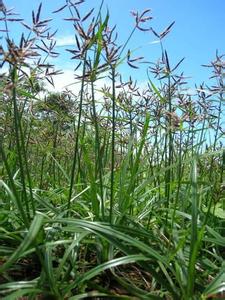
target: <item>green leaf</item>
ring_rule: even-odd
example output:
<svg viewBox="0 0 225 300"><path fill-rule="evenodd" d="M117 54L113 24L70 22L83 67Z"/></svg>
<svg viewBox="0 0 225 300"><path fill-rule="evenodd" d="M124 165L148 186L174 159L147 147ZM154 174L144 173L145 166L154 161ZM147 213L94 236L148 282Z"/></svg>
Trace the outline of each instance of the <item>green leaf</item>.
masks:
<svg viewBox="0 0 225 300"><path fill-rule="evenodd" d="M161 255L156 251L153 249L148 245L134 238L130 235L127 235L119 231L112 228L111 226L96 222L91 222L83 220L67 219L60 219L60 218L55 220L55 222L60 222L71 226L63 227L62 230L67 231L76 232L78 228L76 227L80 227L92 232L100 235L107 239L108 239L108 236L116 237L119 241L119 239L128 243L132 246L137 248L140 252L141 251L147 255L156 259L160 261L166 265L168 265L168 262L166 257Z"/></svg>
<svg viewBox="0 0 225 300"><path fill-rule="evenodd" d="M66 291L70 291L73 288L80 284L93 278L104 271L108 269L116 267L122 265L133 263L139 261L148 261L149 259L142 255L130 255L122 257L114 259L113 259L95 267L88 271L82 276L76 280L70 285L66 288Z"/></svg>
<svg viewBox="0 0 225 300"><path fill-rule="evenodd" d="M23 299L21 298L27 295L35 294L36 295L41 293L42 291L41 289L29 288L23 288L24 285L22 284L19 286L18 284L17 287L20 290L16 290L18 291L12 293L7 296L4 297L4 300L14 300Z"/></svg>
<svg viewBox="0 0 225 300"><path fill-rule="evenodd" d="M206 288L203 294L204 297L206 298L211 297L216 298L214 297L218 295L216 294L225 294L225 267L223 266L221 271L220 272L214 279Z"/></svg>
<svg viewBox="0 0 225 300"><path fill-rule="evenodd" d="M32 222L28 232L23 241L17 249L1 267L0 265L0 272L4 272L5 271L18 259L24 255L24 253L28 248L28 247L32 245L32 244L38 236L39 233L42 227L43 223L44 216L41 214L37 212Z"/></svg>
<svg viewBox="0 0 225 300"><path fill-rule="evenodd" d="M161 103L165 103L166 101L164 97L162 97L158 89L157 88L150 79L149 79L151 86L154 92L159 98L161 102Z"/></svg>
<svg viewBox="0 0 225 300"><path fill-rule="evenodd" d="M203 235L204 231L204 227L202 228L200 232L198 232L198 196L197 175L197 162L195 157L193 160L191 174L192 204L192 208L191 229L191 238L190 251L188 269L188 275L187 292L187 296L191 298L193 294L195 281L195 266L197 258L199 248Z"/></svg>

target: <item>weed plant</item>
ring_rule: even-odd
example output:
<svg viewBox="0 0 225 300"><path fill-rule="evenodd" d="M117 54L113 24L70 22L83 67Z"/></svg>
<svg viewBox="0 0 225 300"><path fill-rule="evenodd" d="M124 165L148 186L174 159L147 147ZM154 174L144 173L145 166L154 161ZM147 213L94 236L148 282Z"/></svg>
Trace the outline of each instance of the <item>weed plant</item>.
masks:
<svg viewBox="0 0 225 300"><path fill-rule="evenodd" d="M104 16L103 1L95 16L93 9L83 15L80 8L85 0L75 1L66 1L63 6L55 10L53 14L69 13L66 21L73 27L76 44L73 49L69 49L74 67L74 81L80 87L76 93L68 88L61 92L48 92L45 81L54 86L54 77L61 73L52 65L52 58L57 57L55 34L50 28L50 19L41 19L42 5L32 15L32 23L28 24L0 1L2 43L0 47L1 65L7 71L1 72L0 93L0 241L0 298L5 299L173 299L179 300L223 298L225 289L225 237L225 207L225 152L223 146L224 128L223 124L224 78L225 63L222 55L216 54L216 58L206 67L212 70L212 86L201 85L195 87L195 93L189 93L188 84L184 75L178 71L183 60L172 66L163 42L175 23L170 24L162 33L157 33L151 26L151 9L132 13L135 24L128 39L122 45L118 45L116 28L111 26L108 12ZM160 47L159 60L155 63L149 63L147 69L147 86L143 90L132 77L125 81L119 71L120 64L127 64L135 70L144 57L134 57L134 52L127 47L135 31L150 31L159 41ZM11 23L23 26L24 32L16 43L9 28ZM102 77L108 84L99 87Z"/></svg>

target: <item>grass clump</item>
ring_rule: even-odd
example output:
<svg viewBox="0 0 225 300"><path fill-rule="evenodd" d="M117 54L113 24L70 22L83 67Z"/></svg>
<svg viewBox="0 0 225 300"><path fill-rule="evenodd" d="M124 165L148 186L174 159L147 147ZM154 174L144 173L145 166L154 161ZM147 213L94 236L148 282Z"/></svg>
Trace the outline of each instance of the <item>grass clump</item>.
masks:
<svg viewBox="0 0 225 300"><path fill-rule="evenodd" d="M74 71L75 81L80 87L76 93L68 88L61 92L49 92L44 82L54 85L54 76L60 73L48 59L57 57L55 35L50 29L50 20L41 20L42 4L32 15L32 24L28 25L2 4L1 26L5 36L0 50L2 66L7 68L6 72L1 74L0 97L0 151L1 155L0 172L0 240L0 294L3 299L117 299L205 299L220 298L224 296L224 246L225 204L224 181L225 157L223 142L224 57L217 53L214 61L206 67L211 68L217 85L196 87L195 95L189 94L183 74L177 73L182 60L171 68L168 54L162 42L175 23L171 23L160 35L148 25L152 18L149 8L143 12L132 12L135 23L130 35L123 45L118 45L115 27L111 28L109 13L103 14L103 1L95 17L93 9L82 16L80 7L84 1L66 1L65 5L56 10L55 15L68 10L67 21L71 23L75 32L76 45L74 49L68 49L76 66ZM133 52L127 48L134 31L152 31L159 40L161 47L160 59L155 63L149 63L147 70L148 83L145 89L139 88L137 82L130 77L125 81L119 71L121 63L126 63L136 70L143 57L133 57ZM10 35L10 22L19 23L25 28L17 45ZM103 77L108 84L98 87Z"/></svg>

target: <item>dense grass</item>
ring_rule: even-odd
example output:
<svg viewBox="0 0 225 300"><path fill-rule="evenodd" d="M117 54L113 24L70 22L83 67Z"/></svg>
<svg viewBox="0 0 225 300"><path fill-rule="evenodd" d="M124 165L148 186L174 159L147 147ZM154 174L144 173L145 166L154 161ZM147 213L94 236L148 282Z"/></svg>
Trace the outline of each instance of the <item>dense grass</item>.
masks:
<svg viewBox="0 0 225 300"><path fill-rule="evenodd" d="M74 26L77 44L73 50L69 50L76 66L75 79L80 88L77 93L67 90L61 93L49 93L44 84L46 79L52 84L57 71L48 63L48 59L56 56L54 36L48 29L49 20L41 20L41 6L33 14L32 25L23 24L25 32L16 46L8 29L11 22L22 22L13 12L2 9L3 16L1 20L5 36L1 50L1 62L8 70L1 74L0 97L0 150L1 154L0 175L0 297L4 299L105 299L200 299L223 298L225 287L224 251L225 199L224 183L225 155L223 144L224 59L217 53L215 60L208 67L212 69L212 88L201 84L194 95L189 94L184 76L177 71L181 61L174 67L170 66L168 55L163 46L163 40L172 28L172 24L160 35L146 24L151 20L150 10L133 14L137 23L122 46L117 45L115 29L110 29L109 14L102 16L103 2L95 18L92 11L81 16L79 12L80 5L67 1L64 7L56 10L55 14L67 9L69 22ZM131 68L137 68L142 58L133 58L133 52L127 48L134 31L151 31L160 40L161 50L159 62L149 64L146 89L141 89L132 78L125 82L118 72L120 64L127 62ZM99 87L99 78L107 78L108 86Z"/></svg>

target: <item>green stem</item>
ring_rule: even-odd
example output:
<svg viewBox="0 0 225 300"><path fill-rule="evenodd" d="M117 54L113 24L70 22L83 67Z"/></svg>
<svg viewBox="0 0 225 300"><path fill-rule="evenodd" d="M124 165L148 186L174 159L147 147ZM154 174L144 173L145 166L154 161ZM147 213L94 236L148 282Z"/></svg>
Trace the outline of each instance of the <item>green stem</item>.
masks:
<svg viewBox="0 0 225 300"><path fill-rule="evenodd" d="M87 53L86 53L84 58L83 65L82 78L80 96L79 111L77 128L75 142L74 147L74 151L72 167L71 174L71 178L69 190L68 201L67 205L68 213L69 216L70 205L71 207L71 201L70 201L72 196L74 181L75 177L75 173L76 165L78 154L78 148L80 131L81 125L82 109L84 93L85 80L86 62L86 57Z"/></svg>
<svg viewBox="0 0 225 300"><path fill-rule="evenodd" d="M115 104L116 100L115 83L115 66L111 66L112 74L112 140L111 159L111 184L110 203L110 224L112 224L113 220L112 221L113 216L113 212L114 196L114 174L115 156L115 124L116 126L115 119Z"/></svg>

